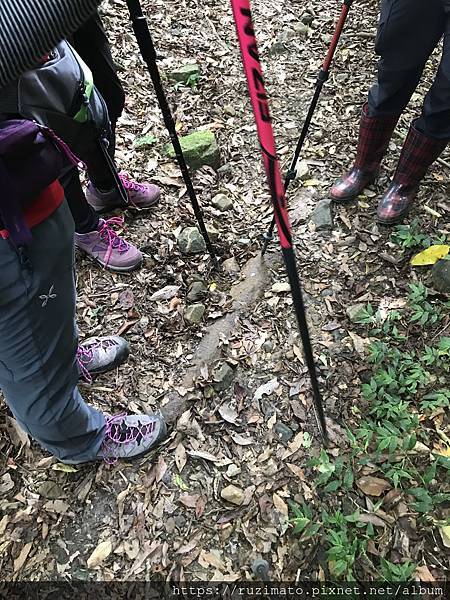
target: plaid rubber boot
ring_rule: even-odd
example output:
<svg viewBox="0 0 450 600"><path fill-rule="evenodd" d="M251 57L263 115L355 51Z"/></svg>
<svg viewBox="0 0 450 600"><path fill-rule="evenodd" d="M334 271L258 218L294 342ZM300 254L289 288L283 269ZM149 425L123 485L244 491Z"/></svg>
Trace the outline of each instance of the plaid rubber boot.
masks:
<svg viewBox="0 0 450 600"><path fill-rule="evenodd" d="M381 162L386 152L390 139L398 121L399 115L387 117L368 117L367 112L368 105L366 103L363 108L360 123L359 135L356 159L353 167L336 182L330 192L331 198L336 202L347 202L355 199L369 185L376 179Z"/></svg>
<svg viewBox="0 0 450 600"><path fill-rule="evenodd" d="M386 225L391 225L400 222L408 213L416 197L420 183L432 163L437 159L447 146L448 140L431 138L416 130L413 122L404 143L396 171L390 186L378 205L377 216L379 223Z"/></svg>

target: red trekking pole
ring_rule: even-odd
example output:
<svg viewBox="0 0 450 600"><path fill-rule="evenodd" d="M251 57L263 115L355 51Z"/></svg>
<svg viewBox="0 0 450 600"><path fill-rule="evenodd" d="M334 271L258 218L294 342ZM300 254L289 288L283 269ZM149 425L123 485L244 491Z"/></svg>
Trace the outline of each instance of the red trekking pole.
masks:
<svg viewBox="0 0 450 600"><path fill-rule="evenodd" d="M249 0L231 0L236 28L241 50L243 65L246 76L261 148L263 161L269 186L280 243L291 290L295 312L302 341L305 359L309 372L313 394L314 405L318 423L324 442L328 440L326 421L319 386L300 283L297 269L294 249L282 180L279 167L264 80L260 63L252 18L250 9Z"/></svg>
<svg viewBox="0 0 450 600"><path fill-rule="evenodd" d="M315 92L310 105L297 145L294 156L291 162L290 167L285 176L284 189L286 194L291 181L295 179L296 175L296 166L311 124L312 118L315 112L322 90L323 86L329 77L330 69L350 8L354 0L344 0L340 17L337 23L334 34L322 67L318 75L315 86ZM264 255L270 242L272 241L275 224L275 220L272 220L270 227L267 233L263 235L262 255Z"/></svg>

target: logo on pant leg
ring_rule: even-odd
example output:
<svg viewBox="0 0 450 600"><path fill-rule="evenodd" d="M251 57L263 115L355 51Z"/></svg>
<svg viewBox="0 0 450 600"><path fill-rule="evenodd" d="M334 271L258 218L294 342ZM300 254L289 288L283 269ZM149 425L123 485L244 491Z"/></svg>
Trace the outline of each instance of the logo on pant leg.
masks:
<svg viewBox="0 0 450 600"><path fill-rule="evenodd" d="M52 284L48 293L49 294L44 294L39 296L39 299L43 300L42 305L42 307L46 307L49 301L49 300L53 299L57 297L57 294L53 293L54 289L54 285Z"/></svg>

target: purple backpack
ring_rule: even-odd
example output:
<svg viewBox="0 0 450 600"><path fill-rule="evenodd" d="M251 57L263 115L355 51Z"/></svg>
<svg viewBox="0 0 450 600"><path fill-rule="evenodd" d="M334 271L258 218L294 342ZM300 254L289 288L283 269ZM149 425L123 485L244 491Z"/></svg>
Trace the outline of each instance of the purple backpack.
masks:
<svg viewBox="0 0 450 600"><path fill-rule="evenodd" d="M0 204L0 218L4 227L8 230L11 241L18 247L28 244L32 238L31 233L24 219L24 212L49 185L59 178L63 169L67 164L67 160L74 164L80 164L67 147L51 130L32 121L18 119L0 121L0 185L1 189Z"/></svg>

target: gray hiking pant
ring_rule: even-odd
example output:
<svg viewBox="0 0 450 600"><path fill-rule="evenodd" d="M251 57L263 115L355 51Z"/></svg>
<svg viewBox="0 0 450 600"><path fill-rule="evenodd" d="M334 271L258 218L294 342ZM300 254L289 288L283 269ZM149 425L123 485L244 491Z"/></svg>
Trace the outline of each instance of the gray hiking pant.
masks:
<svg viewBox="0 0 450 600"><path fill-rule="evenodd" d="M77 336L75 321L75 292L73 246L74 223L65 201L52 215L32 230L33 239L25 254L19 253L9 240L0 239L0 387L10 409L23 429L46 449L61 460L68 462L86 462L96 457L104 437L105 419L103 415L85 403L77 388L78 370L76 362Z"/></svg>

